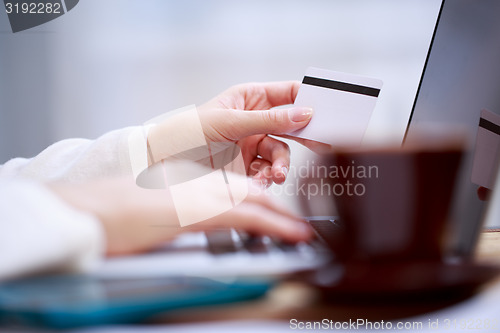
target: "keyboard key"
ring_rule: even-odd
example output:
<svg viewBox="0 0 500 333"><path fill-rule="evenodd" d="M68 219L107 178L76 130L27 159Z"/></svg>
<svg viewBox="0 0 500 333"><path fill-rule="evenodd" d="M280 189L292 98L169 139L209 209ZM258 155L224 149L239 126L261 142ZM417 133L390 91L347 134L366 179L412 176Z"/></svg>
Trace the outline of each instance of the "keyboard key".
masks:
<svg viewBox="0 0 500 333"><path fill-rule="evenodd" d="M297 244L292 244L281 241L282 240L273 239L272 241L274 246L284 252L289 253L294 252L298 252L296 245Z"/></svg>
<svg viewBox="0 0 500 333"><path fill-rule="evenodd" d="M332 244L338 240L340 235L343 233L343 227L341 223L336 220L310 220L309 222L311 226L316 233L319 239L323 241L327 244Z"/></svg>
<svg viewBox="0 0 500 333"><path fill-rule="evenodd" d="M238 251L238 247L235 242L233 237L233 233L231 229L216 229L218 230L213 230L205 232L206 237L208 242L208 249L212 254L216 254L233 253Z"/></svg>

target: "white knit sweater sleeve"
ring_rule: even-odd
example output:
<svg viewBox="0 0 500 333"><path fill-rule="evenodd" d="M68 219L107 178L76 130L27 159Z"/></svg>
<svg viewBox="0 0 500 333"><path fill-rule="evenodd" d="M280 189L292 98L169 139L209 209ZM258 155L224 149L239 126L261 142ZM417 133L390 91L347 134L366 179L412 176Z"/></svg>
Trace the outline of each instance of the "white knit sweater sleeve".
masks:
<svg viewBox="0 0 500 333"><path fill-rule="evenodd" d="M96 266L102 256L105 247L104 234L99 222L95 217L76 210L69 206L48 189L39 183L20 179L0 179L0 281L42 271L75 272L89 272Z"/></svg>
<svg viewBox="0 0 500 333"><path fill-rule="evenodd" d="M50 181L79 182L113 176L132 175L131 164L129 156L130 133L143 133L142 127L131 127L110 132L95 140L79 139L69 139L58 142L50 146L33 158L15 158L0 166L0 280L21 276L35 272L46 270L89 272L100 260L105 248L104 233L99 221L95 217L74 209L63 201L41 183Z"/></svg>
<svg viewBox="0 0 500 333"><path fill-rule="evenodd" d="M0 177L22 177L40 181L61 180L68 182L77 182L106 177L132 175L128 144L130 134L134 131L141 131L141 127L129 127L107 133L95 140L81 139L69 139L57 142L47 148L33 158L13 158L0 167Z"/></svg>

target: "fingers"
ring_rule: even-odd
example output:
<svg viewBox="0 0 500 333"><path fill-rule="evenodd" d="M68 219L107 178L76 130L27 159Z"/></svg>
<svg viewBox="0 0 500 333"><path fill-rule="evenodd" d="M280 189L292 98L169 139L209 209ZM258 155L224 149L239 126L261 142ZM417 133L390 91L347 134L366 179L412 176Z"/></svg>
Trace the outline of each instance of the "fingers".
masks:
<svg viewBox="0 0 500 333"><path fill-rule="evenodd" d="M290 218L297 219L297 216L291 213L289 209L273 199L272 195L261 187L255 186L254 182L249 184L249 193L246 199L246 202L250 202L259 204Z"/></svg>
<svg viewBox="0 0 500 333"><path fill-rule="evenodd" d="M260 142L257 148L257 154L267 161L271 162L271 177L272 181L278 184L282 183L286 180L286 176L288 172L290 163L290 150L288 145L283 142L270 137L266 136Z"/></svg>
<svg viewBox="0 0 500 333"><path fill-rule="evenodd" d="M279 238L285 241L294 242L310 240L312 232L307 224L299 219L294 219L275 211L271 210L266 207L250 203L241 206L237 211L236 209L232 212L234 217L238 222L234 223L234 227L240 229L256 234L262 235L266 235Z"/></svg>
<svg viewBox="0 0 500 333"><path fill-rule="evenodd" d="M244 98L245 110L266 109L282 105L293 104L300 85L300 81L281 81L277 82L255 83L242 84L237 86L236 87L238 91Z"/></svg>
<svg viewBox="0 0 500 333"><path fill-rule="evenodd" d="M252 162L249 167L249 176L252 176L254 181L258 184L266 188L272 185L273 180L272 179L272 172L271 163L261 158L255 158Z"/></svg>
<svg viewBox="0 0 500 333"><path fill-rule="evenodd" d="M250 183L248 194L243 202L228 210L223 213L200 222L183 228L183 231L204 231L216 228L234 228L244 230L254 234L272 236L290 242L306 241L312 237L313 233L309 226L302 220L278 203L274 201L270 195L260 187Z"/></svg>
<svg viewBox="0 0 500 333"><path fill-rule="evenodd" d="M482 201L488 201L491 195L491 190L485 187L480 186L477 190L477 192L478 198Z"/></svg>
<svg viewBox="0 0 500 333"><path fill-rule="evenodd" d="M196 229L202 229L204 230L216 228L226 228L231 227L249 232L255 234L272 236L290 242L306 241L312 237L312 232L309 226L304 222L299 219L288 214L284 214L279 210L274 207L265 205L259 202L251 201L245 201L233 209L196 225Z"/></svg>
<svg viewBox="0 0 500 333"><path fill-rule="evenodd" d="M280 137L293 140L304 146L314 152L319 154L331 152L334 149L331 145L323 143L316 141L300 138L284 134L285 135L277 135Z"/></svg>
<svg viewBox="0 0 500 333"><path fill-rule="evenodd" d="M245 137L258 134L284 134L293 132L306 126L313 115L313 110L308 107L295 107L283 109L259 110L225 109L212 109L204 106L199 108L199 114L205 136L210 141L217 142L236 141Z"/></svg>
<svg viewBox="0 0 500 333"><path fill-rule="evenodd" d="M269 104L269 107L272 107L289 104L293 104L299 88L301 83L297 81L286 81L284 82L274 82L264 83L263 87L266 92L267 100Z"/></svg>
<svg viewBox="0 0 500 333"><path fill-rule="evenodd" d="M238 139L248 136L258 134L284 134L293 132L306 126L309 122L313 114L313 109L306 107L291 107L293 108L282 109L260 110L247 111L241 110L227 110L232 112L231 116L235 118L232 122L239 124L237 128L233 130L234 135Z"/></svg>
<svg viewBox="0 0 500 333"><path fill-rule="evenodd" d="M257 83L242 84L235 86L198 108L199 117L206 137L211 141L236 141L247 136L258 134L283 134L290 133L306 126L312 116L312 109L307 107L294 107L283 109L268 110L272 107L294 103L300 84L296 81L287 81L285 82Z"/></svg>
<svg viewBox="0 0 500 333"><path fill-rule="evenodd" d="M254 176L254 179L266 186L270 185L274 182L280 184L284 182L288 173L290 162L290 151L289 146L285 143L276 139L264 135L262 136L254 136L241 140L240 144L248 148L244 153L244 160L246 161L247 169L247 174L250 176Z"/></svg>

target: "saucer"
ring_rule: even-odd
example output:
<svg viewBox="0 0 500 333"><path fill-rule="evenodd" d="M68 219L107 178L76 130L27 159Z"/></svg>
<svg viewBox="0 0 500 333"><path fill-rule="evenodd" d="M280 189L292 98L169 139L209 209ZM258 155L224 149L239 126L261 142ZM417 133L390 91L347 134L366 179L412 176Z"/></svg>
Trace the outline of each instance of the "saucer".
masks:
<svg viewBox="0 0 500 333"><path fill-rule="evenodd" d="M494 278L500 273L500 266L481 264L470 262L458 262L420 261L418 262L377 263L349 263L345 264L331 263L316 269L298 273L293 278L307 283L321 290L327 298L368 299L383 299L388 300L395 299L399 300L404 299L429 298L442 297L443 295L461 297L471 294L480 286Z"/></svg>

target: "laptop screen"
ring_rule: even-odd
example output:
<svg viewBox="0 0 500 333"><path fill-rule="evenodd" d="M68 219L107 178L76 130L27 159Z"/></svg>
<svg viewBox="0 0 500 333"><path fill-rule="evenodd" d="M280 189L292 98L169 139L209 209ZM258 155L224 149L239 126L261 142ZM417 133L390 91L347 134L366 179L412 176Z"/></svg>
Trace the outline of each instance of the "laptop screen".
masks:
<svg viewBox="0 0 500 333"><path fill-rule="evenodd" d="M500 0L444 0L442 6L425 66L404 140L411 139L419 125L428 124L451 128L466 128L469 133L467 151L457 185L451 219L454 225L452 246L457 255L470 255L481 229L477 227L483 219L488 202L487 197L494 184L500 151L500 21L498 17L500 10Z"/></svg>

